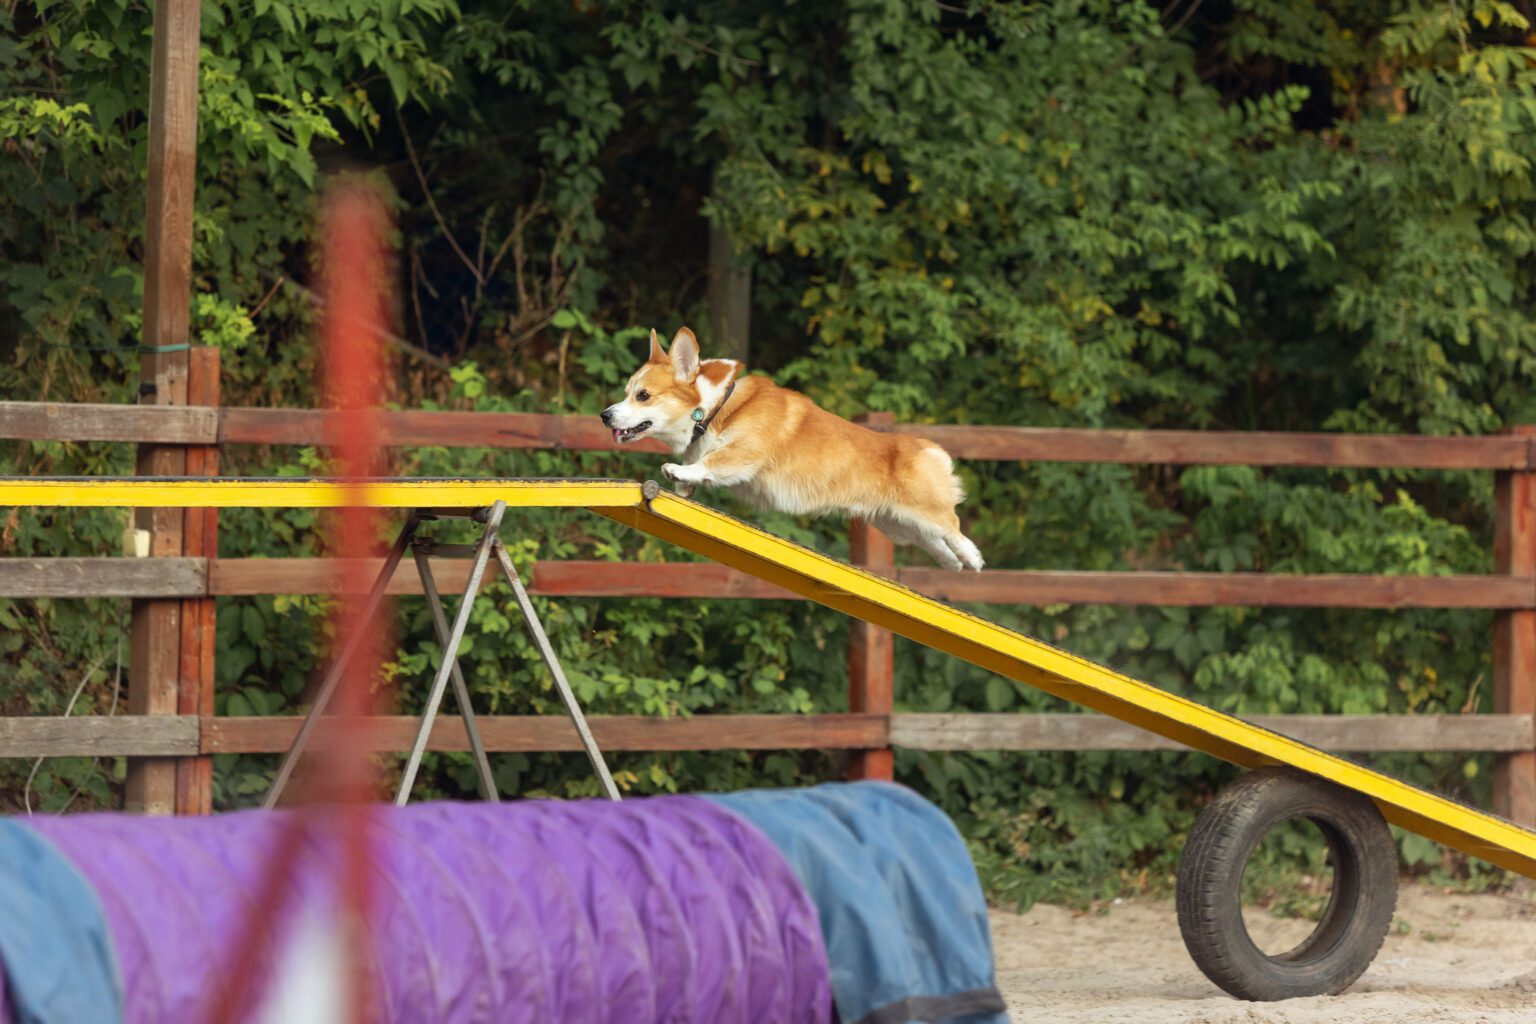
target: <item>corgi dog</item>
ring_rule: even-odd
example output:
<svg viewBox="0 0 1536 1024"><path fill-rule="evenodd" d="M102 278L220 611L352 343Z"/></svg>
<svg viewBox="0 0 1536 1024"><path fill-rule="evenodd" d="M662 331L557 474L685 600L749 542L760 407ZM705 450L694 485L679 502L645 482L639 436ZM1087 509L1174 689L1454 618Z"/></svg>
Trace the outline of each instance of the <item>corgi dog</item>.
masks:
<svg viewBox="0 0 1536 1024"><path fill-rule="evenodd" d="M651 331L649 360L629 379L624 399L603 410L601 418L619 444L650 436L668 445L680 460L663 464L662 472L684 498L701 486L726 488L751 504L793 514L818 515L839 512L866 520L899 544L920 546L945 568L981 570L984 562L976 545L962 533L955 509L964 496L947 451L927 440L869 430L823 410L805 396L758 376L738 378L742 364L730 359L701 359L695 335L685 327L676 332L668 353Z"/></svg>

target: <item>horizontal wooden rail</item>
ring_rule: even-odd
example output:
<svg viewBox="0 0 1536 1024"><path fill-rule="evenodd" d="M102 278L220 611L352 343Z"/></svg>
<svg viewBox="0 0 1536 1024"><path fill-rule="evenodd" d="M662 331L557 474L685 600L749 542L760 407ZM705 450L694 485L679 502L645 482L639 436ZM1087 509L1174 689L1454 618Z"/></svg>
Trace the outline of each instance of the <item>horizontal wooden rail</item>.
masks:
<svg viewBox="0 0 1536 1024"><path fill-rule="evenodd" d="M192 557L121 558L58 557L54 558L0 558L0 597L68 598L91 597L187 598L206 596L208 559Z"/></svg>
<svg viewBox="0 0 1536 1024"><path fill-rule="evenodd" d="M988 570L979 573L904 566L896 570L896 580L925 595L945 601L1006 604L1207 605L1377 608L1536 608L1536 578L1483 575L1434 577L1354 574L1294 575L1247 573L1115 572ZM577 561L546 561L534 565L533 590L548 596L790 598L794 595L754 577L714 563L636 563Z"/></svg>
<svg viewBox="0 0 1536 1024"><path fill-rule="evenodd" d="M1359 435L1312 433L1155 430L1096 430L1092 429L898 424L892 431L930 438L961 459L1045 462L1427 469L1528 469L1536 465L1529 439L1505 435L1450 437L1414 435Z"/></svg>
<svg viewBox="0 0 1536 1024"><path fill-rule="evenodd" d="M280 594L304 594L367 593L382 566L382 559L358 559L282 558L260 559L216 559L210 567L209 588L213 596L238 596ZM433 558L431 564L439 592L461 594L468 581L470 563L467 559ZM394 596L422 594L419 578L413 564L409 560L402 562L390 582L386 591ZM487 573L486 581L495 577Z"/></svg>
<svg viewBox="0 0 1536 1024"><path fill-rule="evenodd" d="M96 716L60 717L22 717L0 718L0 757L109 756L141 756L168 757L196 755L199 751L201 720L194 716L123 715L114 717Z"/></svg>
<svg viewBox="0 0 1536 1024"><path fill-rule="evenodd" d="M1298 607L1536 609L1536 577L1487 575L1431 577L1390 575L1287 575L1246 573L1112 572L989 570L978 573L902 566L894 578L931 597L954 602L1036 605L1065 604ZM366 592L381 564L378 560L341 561L321 558L221 559L177 558L0 559L0 597L185 597ZM760 599L799 599L797 595L749 575L714 563L637 563L563 560L534 563L530 591L550 597L630 597ZM441 558L431 560L440 590L462 590L467 578L467 561ZM405 564L391 580L389 592L398 596L421 593L414 569Z"/></svg>
<svg viewBox="0 0 1536 1024"><path fill-rule="evenodd" d="M644 440L619 446L596 415L456 412L420 410L385 411L378 415L378 443L388 446L423 446L598 451L620 450L659 453L667 451L659 442ZM224 408L219 433L221 443L320 445L335 440L327 435L324 413L318 410L251 408Z"/></svg>
<svg viewBox="0 0 1536 1024"><path fill-rule="evenodd" d="M611 596L771 598L799 600L798 595L715 563L628 563L552 561L534 563L529 591L548 596ZM337 572L334 561L299 558L219 559L212 565L210 575L211 592L221 595L336 593L347 583L354 592L365 593L382 565L382 559L360 560L348 565L345 572ZM431 559L439 590L461 592L467 581L468 561L461 559ZM387 592L398 595L421 594L419 579L410 564L402 564L391 581Z"/></svg>
<svg viewBox="0 0 1536 1024"><path fill-rule="evenodd" d="M1245 716L1245 720L1319 748L1333 752L1456 751L1507 752L1536 750L1536 729L1532 715L1506 714L1444 715L1285 715ZM1117 720L1095 715L1067 714L900 714L892 716L891 743L895 746L928 751L1185 750L1183 745Z"/></svg>
<svg viewBox="0 0 1536 1024"><path fill-rule="evenodd" d="M849 714L816 715L716 715L687 718L657 718L637 716L588 716L587 720L599 745L606 751L770 750L794 749L861 749L885 746L889 724L884 716ZM477 720L487 751L498 752L581 751L579 740L569 720L561 716L480 716ZM206 720L202 735L203 753L250 753L287 751L302 720L297 717L220 717ZM410 748L420 721L414 717L392 716L373 719L366 724L363 740L368 749L404 752ZM443 717L434 722L428 749L467 752L468 742L461 719ZM324 742L326 719L313 742Z"/></svg>
<svg viewBox="0 0 1536 1024"><path fill-rule="evenodd" d="M820 715L717 715L665 719L634 716L595 716L588 719L601 746L614 751L821 749L877 749L887 744L926 751L1184 750L1182 746L1114 719L1088 714L828 714ZM173 715L53 718L0 718L0 757L79 756L182 756L223 753L275 753L288 749L301 720L297 717L205 717ZM1424 751L1514 752L1536 750L1536 728L1529 714L1479 715L1286 715L1253 717L1251 721L1326 750L1353 752ZM580 747L569 721L559 716L488 716L478 719L488 749L495 752L579 751ZM403 751L411 745L418 719L393 715L366 721L366 744L377 751ZM442 718L434 725L429 749L444 751L469 750L461 720Z"/></svg>
<svg viewBox="0 0 1536 1024"><path fill-rule="evenodd" d="M1024 427L900 424L883 429L930 438L961 459L1017 461L1432 469L1525 469L1536 465L1529 439L1509 436L1452 437L1197 431L1146 431ZM387 445L435 445L453 447L522 448L597 451L663 452L661 445L646 441L620 446L595 416L421 411L409 410L384 413L380 440ZM219 434L222 442L315 445L326 441L322 413L312 410L262 409L225 409Z"/></svg>
<svg viewBox="0 0 1536 1024"><path fill-rule="evenodd" d="M1536 451L1530 437L1507 435L1457 437L1230 431L1136 430L918 424L897 424L875 428L931 438L957 458L980 460L1194 465L1198 464L1352 468L1527 470L1536 468ZM173 444L221 443L317 445L327 442L324 412L315 409L178 407L0 402L0 438L33 440L134 441ZM605 451L621 450L597 417L589 415L401 410L382 413L380 442L386 445ZM654 441L643 441L622 446L623 451L657 453L664 450Z"/></svg>
<svg viewBox="0 0 1536 1024"><path fill-rule="evenodd" d="M0 401L0 439L71 441L95 441L152 442L168 444L215 444L218 438L220 409L206 406L168 406Z"/></svg>

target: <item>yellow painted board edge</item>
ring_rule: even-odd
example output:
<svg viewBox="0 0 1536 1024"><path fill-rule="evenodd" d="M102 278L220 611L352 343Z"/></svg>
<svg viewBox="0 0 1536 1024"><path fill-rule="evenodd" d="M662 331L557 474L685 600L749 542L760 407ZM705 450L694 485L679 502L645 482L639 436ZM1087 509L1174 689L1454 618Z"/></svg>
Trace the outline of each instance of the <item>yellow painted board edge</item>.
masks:
<svg viewBox="0 0 1536 1024"><path fill-rule="evenodd" d="M607 480L520 480L434 479L343 481L331 479L203 479L142 477L138 478L0 478L0 506L111 507L271 507L304 508L355 507L408 508L475 508L501 500L511 507L599 508L609 506L632 506L641 500L641 486L638 482Z"/></svg>

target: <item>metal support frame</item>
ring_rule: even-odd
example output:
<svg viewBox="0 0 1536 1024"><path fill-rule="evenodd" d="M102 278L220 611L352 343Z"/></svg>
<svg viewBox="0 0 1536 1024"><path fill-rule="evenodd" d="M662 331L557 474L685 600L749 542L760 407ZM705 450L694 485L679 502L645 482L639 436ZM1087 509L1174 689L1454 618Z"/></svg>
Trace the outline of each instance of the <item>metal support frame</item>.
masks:
<svg viewBox="0 0 1536 1024"><path fill-rule="evenodd" d="M526 623L554 680L558 691L581 741L583 748L609 799L615 801L620 799L616 786L581 711L580 706L543 628L539 618L507 552L497 536L492 544L506 578L511 586Z"/></svg>
<svg viewBox="0 0 1536 1024"><path fill-rule="evenodd" d="M609 800L619 801L618 791L558 658L498 533L507 505L499 499L487 509L412 509L368 594L359 627L365 630L376 616L392 576L409 548L420 579L442 653L413 747L410 752L394 802L399 807L407 803L449 682L451 680L476 764L482 792L488 801L500 800L457 654L492 553L512 588L519 610L549 671L586 754ZM331 701L344 670L361 645L362 631L347 640L326 676L261 806L275 807L315 729ZM474 558L462 599L450 629L428 557L434 554ZM475 545L440 544L416 533L423 522L441 518L468 518L486 525Z"/></svg>
<svg viewBox="0 0 1536 1024"><path fill-rule="evenodd" d="M439 643L444 653L444 664L451 666L451 679L477 768L483 795L493 803L499 800L487 754L471 704L469 692L456 653L462 639L462 630L456 633L450 632L429 560L434 545L419 538L412 543L412 552ZM397 804L409 790L402 786L401 794L397 794ZM467 607L472 598L467 598L463 606ZM430 719L425 724L430 727Z"/></svg>

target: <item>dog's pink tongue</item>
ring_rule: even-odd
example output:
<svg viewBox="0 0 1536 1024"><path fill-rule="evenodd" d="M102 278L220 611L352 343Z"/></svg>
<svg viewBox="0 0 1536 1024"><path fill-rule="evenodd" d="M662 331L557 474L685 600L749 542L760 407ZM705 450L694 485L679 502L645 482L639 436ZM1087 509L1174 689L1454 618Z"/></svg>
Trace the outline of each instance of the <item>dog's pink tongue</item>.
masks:
<svg viewBox="0 0 1536 1024"><path fill-rule="evenodd" d="M615 443L622 443L622 431L616 429L612 431Z"/></svg>

